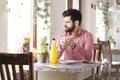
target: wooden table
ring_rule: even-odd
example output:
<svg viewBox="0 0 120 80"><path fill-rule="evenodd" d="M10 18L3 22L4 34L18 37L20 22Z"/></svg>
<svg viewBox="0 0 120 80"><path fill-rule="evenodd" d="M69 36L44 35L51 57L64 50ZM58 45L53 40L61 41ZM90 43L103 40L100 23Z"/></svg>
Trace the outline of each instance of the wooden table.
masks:
<svg viewBox="0 0 120 80"><path fill-rule="evenodd" d="M36 63L34 64L34 68L37 73L37 75L36 73L38 79L36 80L82 80L92 75L92 70L98 66L100 64L83 63L79 62L81 63L71 64L67 65L69 64L56 64L54 65L42 63Z"/></svg>

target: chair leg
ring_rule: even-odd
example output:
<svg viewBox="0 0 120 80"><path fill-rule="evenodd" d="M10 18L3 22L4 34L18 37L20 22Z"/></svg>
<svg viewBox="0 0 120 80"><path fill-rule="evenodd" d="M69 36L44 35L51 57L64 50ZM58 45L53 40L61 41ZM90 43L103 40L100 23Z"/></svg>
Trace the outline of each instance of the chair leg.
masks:
<svg viewBox="0 0 120 80"><path fill-rule="evenodd" d="M38 80L38 71L35 71L35 76L36 78L34 79Z"/></svg>
<svg viewBox="0 0 120 80"><path fill-rule="evenodd" d="M116 80L118 80L118 76L117 75Z"/></svg>
<svg viewBox="0 0 120 80"><path fill-rule="evenodd" d="M95 71L96 70L92 69L92 80L95 80Z"/></svg>
<svg viewBox="0 0 120 80"><path fill-rule="evenodd" d="M95 69L92 69L92 75L85 79L83 80L96 80L95 77Z"/></svg>

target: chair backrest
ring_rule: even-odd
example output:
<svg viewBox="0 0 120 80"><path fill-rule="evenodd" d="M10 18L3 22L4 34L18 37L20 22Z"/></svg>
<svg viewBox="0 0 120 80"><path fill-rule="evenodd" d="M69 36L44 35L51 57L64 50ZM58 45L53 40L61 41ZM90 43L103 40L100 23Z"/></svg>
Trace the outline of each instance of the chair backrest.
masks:
<svg viewBox="0 0 120 80"><path fill-rule="evenodd" d="M28 65L26 66L28 69L27 68L28 74L27 76L30 78L26 80L33 80L33 74L34 76L33 71L33 63L32 59L33 57L31 52L30 52L27 54L19 54L15 53L17 54L13 53L15 54L11 53L6 53L0 52L0 70L1 80L25 80L25 76L24 69L25 65ZM18 73L19 75L20 76L17 75Z"/></svg>
<svg viewBox="0 0 120 80"><path fill-rule="evenodd" d="M100 41L100 39L98 43L101 43L102 45L102 51L101 49L103 60L106 59L107 59L107 61L111 63L112 61L112 55L111 51L110 42L109 40L104 41Z"/></svg>
<svg viewBox="0 0 120 80"><path fill-rule="evenodd" d="M93 48L93 52L94 50L93 55L92 61L95 62L100 62L101 60L101 46L103 45L96 43L94 43ZM95 71L97 72L95 72L97 76L98 74L99 76L100 71L100 67L98 66Z"/></svg>
<svg viewBox="0 0 120 80"><path fill-rule="evenodd" d="M94 49L93 56L93 61L100 61L101 59L101 44L95 43L94 42L94 46L93 49L94 47L93 51Z"/></svg>

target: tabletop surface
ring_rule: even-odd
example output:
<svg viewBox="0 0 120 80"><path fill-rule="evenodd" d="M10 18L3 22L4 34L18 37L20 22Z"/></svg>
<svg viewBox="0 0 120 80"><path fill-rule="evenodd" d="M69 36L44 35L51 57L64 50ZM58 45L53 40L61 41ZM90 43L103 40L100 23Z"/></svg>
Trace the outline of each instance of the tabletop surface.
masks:
<svg viewBox="0 0 120 80"><path fill-rule="evenodd" d="M88 71L98 66L100 64L96 63L85 63L81 62L72 64L54 64L44 63L40 63L36 62L38 63L34 63L34 66L35 70L48 71L54 71L67 72L83 72Z"/></svg>

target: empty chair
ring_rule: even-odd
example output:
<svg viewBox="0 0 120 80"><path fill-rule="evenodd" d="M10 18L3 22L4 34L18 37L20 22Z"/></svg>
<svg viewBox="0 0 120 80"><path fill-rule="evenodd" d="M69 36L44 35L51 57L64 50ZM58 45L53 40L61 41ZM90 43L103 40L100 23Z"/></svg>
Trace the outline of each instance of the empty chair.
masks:
<svg viewBox="0 0 120 80"><path fill-rule="evenodd" d="M98 43L94 43L93 46L93 53L92 60L90 61L95 62L100 62L101 60L101 47L102 45ZM100 67L102 66L98 66L97 68L92 70L92 76L89 77L84 80L100 80Z"/></svg>
<svg viewBox="0 0 120 80"><path fill-rule="evenodd" d="M94 53L93 51L93 57L92 61L97 62L101 62L101 47L102 45L98 43L94 43L94 48L93 46L94 50L93 48ZM101 68L100 64L96 69L94 73L95 73L95 80L100 80Z"/></svg>
<svg viewBox="0 0 120 80"><path fill-rule="evenodd" d="M30 51L28 54L19 54L15 53L17 54L13 53L15 54L10 53L6 53L0 52L0 72L1 80L29 80L33 80L33 64L32 57L33 59L32 54ZM26 76L25 72L27 69L27 74ZM26 68L26 69L25 71L24 68ZM27 79L26 78L27 76Z"/></svg>
<svg viewBox="0 0 120 80"><path fill-rule="evenodd" d="M120 76L119 68L120 68L120 62L114 62L112 61L112 53L111 53L110 41L109 40L106 40L106 41L101 41L99 40L99 42L97 42L102 44L102 50L101 51L102 52L102 56L103 56L103 61L105 60L108 63L110 64L107 66L107 68L104 68L106 66L106 64L103 66L103 69L107 69L108 70L108 73L109 75L108 75L108 80L111 80L113 75L116 78L116 80L118 80L118 77ZM113 71L113 69L117 69ZM105 70L104 71L105 71Z"/></svg>
<svg viewBox="0 0 120 80"><path fill-rule="evenodd" d="M92 60L95 61L101 61L101 44L96 44L98 43L94 44L94 47L93 58Z"/></svg>

